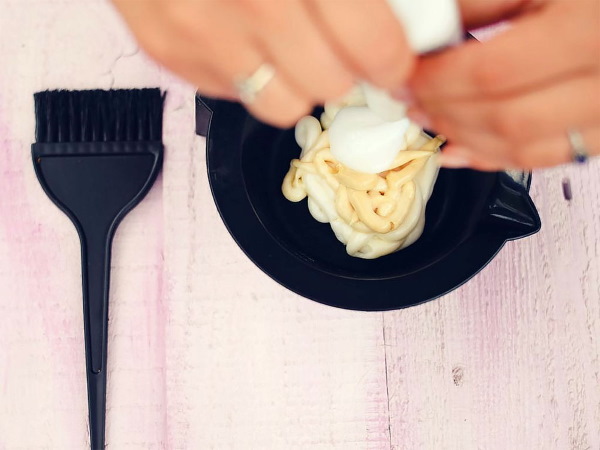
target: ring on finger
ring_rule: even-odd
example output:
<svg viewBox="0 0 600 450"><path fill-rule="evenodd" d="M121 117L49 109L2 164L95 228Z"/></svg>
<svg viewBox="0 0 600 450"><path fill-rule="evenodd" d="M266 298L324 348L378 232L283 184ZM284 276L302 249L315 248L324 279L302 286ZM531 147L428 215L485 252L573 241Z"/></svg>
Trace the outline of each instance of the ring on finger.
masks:
<svg viewBox="0 0 600 450"><path fill-rule="evenodd" d="M261 92L266 88L268 84L272 81L276 74L276 69L270 63L262 63L257 70L248 77L239 79L234 82L235 87L238 93L240 100L245 104L249 105L253 103Z"/></svg>
<svg viewBox="0 0 600 450"><path fill-rule="evenodd" d="M567 132L567 136L569 141L572 157L572 161L577 163L582 164L587 162L589 158L589 153L584 141L583 136L579 130L573 129L569 129Z"/></svg>

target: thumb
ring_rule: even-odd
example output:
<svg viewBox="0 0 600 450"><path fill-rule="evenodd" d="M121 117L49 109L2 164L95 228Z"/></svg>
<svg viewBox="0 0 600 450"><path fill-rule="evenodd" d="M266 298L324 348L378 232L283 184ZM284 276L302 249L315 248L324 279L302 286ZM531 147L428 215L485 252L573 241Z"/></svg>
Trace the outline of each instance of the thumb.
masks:
<svg viewBox="0 0 600 450"><path fill-rule="evenodd" d="M458 0L458 3L464 25L467 29L471 29L501 21L548 2L548 0Z"/></svg>

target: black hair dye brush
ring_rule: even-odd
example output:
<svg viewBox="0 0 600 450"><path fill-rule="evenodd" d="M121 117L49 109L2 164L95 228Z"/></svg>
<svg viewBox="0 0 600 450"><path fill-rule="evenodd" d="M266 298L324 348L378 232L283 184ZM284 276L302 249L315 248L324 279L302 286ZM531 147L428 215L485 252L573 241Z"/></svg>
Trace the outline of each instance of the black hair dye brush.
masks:
<svg viewBox="0 0 600 450"><path fill-rule="evenodd" d="M116 228L125 215L142 200L154 182L162 164L162 122L164 98L159 89L130 89L132 90L47 91L34 94L36 121L36 143L31 146L36 175L47 195L72 221L78 232L81 244L84 326L90 438L92 450L103 449L105 444L108 304L111 244Z"/></svg>

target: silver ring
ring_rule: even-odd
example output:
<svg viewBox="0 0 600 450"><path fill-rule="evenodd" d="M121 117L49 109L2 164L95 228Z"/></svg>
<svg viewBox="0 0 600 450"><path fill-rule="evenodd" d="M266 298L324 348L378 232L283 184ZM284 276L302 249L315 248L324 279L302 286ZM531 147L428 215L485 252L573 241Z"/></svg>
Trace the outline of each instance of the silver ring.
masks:
<svg viewBox="0 0 600 450"><path fill-rule="evenodd" d="M264 63L249 77L235 81L235 86L241 101L246 104L251 104L255 101L257 97L265 88L274 77L276 73L275 68L270 64Z"/></svg>
<svg viewBox="0 0 600 450"><path fill-rule="evenodd" d="M572 161L578 163L582 164L588 161L589 157L589 153L585 145L582 133L575 129L570 129L567 133L568 138L571 149L572 155Z"/></svg>

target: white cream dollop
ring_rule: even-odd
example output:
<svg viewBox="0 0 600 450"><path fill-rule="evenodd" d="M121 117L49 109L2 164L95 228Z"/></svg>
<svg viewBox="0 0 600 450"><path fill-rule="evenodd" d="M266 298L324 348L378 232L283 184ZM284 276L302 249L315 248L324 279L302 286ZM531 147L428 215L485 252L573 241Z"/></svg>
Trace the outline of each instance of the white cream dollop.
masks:
<svg viewBox="0 0 600 450"><path fill-rule="evenodd" d="M461 20L457 0L388 0L393 12L402 24L406 36L412 49L418 53L426 53L459 42L463 33Z"/></svg>
<svg viewBox="0 0 600 450"><path fill-rule="evenodd" d="M402 25L411 50L417 54L426 53L459 43L462 39L463 31L457 0L387 0L393 12ZM390 121L397 120L405 116L407 106L391 97L387 91L366 83L361 84L366 99L366 103L373 111L384 119Z"/></svg>
<svg viewBox="0 0 600 450"><path fill-rule="evenodd" d="M345 107L338 112L329 129L329 138L332 155L342 164L357 171L368 173L377 173L387 170L399 151L406 149L406 134L410 125L409 119L405 118L395 121L386 121L373 112L369 107L363 106Z"/></svg>
<svg viewBox="0 0 600 450"><path fill-rule="evenodd" d="M380 88L375 87L367 83L361 83L360 87L362 90L366 105L376 114L384 120L389 121L396 121L406 117L407 108L404 103L396 100L390 96L388 92Z"/></svg>

